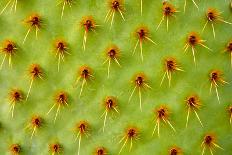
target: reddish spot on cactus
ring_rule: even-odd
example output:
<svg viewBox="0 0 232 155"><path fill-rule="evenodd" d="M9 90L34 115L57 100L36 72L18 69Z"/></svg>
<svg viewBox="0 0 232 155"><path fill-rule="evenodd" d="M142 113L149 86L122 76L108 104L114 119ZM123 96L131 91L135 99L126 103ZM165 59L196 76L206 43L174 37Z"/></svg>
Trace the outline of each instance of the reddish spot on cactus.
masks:
<svg viewBox="0 0 232 155"><path fill-rule="evenodd" d="M52 111L55 106L57 106L56 115L55 113L54 124L60 111L60 108L66 106L68 106L68 95L65 91L61 91L57 93L54 98L55 102L53 105L49 110L47 114L47 115Z"/></svg>
<svg viewBox="0 0 232 155"><path fill-rule="evenodd" d="M220 13L215 9L209 8L207 11L207 12L206 16L208 21L215 21L219 19L220 15Z"/></svg>
<svg viewBox="0 0 232 155"><path fill-rule="evenodd" d="M176 12L176 8L171 4L167 2L163 2L163 9L162 7L163 11L163 14L166 16L174 16L172 15Z"/></svg>
<svg viewBox="0 0 232 155"><path fill-rule="evenodd" d="M133 85L135 85L134 89L133 89L129 98L129 102L128 100L129 103L136 89L138 89L139 97L140 105L140 109L142 112L142 100L141 91L146 88L152 89L151 88L148 84L147 79L148 78L144 75L146 74L140 73L136 75L135 75L133 79L132 80Z"/></svg>
<svg viewBox="0 0 232 155"><path fill-rule="evenodd" d="M186 128L187 128L189 117L191 111L193 111L195 114L202 127L203 127L203 125L197 112L197 110L199 110L201 106L201 103L199 97L196 95L191 95L190 97L189 95L185 101L186 104L188 109L186 121Z"/></svg>
<svg viewBox="0 0 232 155"><path fill-rule="evenodd" d="M105 109L105 110L101 117L105 116L104 117L103 131L104 133L106 122L106 118L107 120L108 113L112 112L116 111L115 112L119 113L118 109L117 108L117 99L115 97L111 96L107 96L104 101L103 104L103 105Z"/></svg>
<svg viewBox="0 0 232 155"><path fill-rule="evenodd" d="M22 150L20 145L18 144L12 144L10 147L10 151L12 155L19 155L21 153L21 149Z"/></svg>
<svg viewBox="0 0 232 155"><path fill-rule="evenodd" d="M80 82L78 81L82 80L81 88L79 96L79 98L82 94L83 89L85 84L87 84L87 80L88 82L92 77L93 79L92 70L90 67L86 66L82 66L82 68L81 66L78 72L78 76L75 82L74 86L75 86Z"/></svg>
<svg viewBox="0 0 232 155"><path fill-rule="evenodd" d="M207 134L207 136L206 134L201 145L202 147L202 155L204 155L205 151L205 149L209 149L210 153L213 154L213 150L214 148L218 148L224 150L223 148L216 143L216 139L215 135L211 134Z"/></svg>
<svg viewBox="0 0 232 155"><path fill-rule="evenodd" d="M195 48L198 44L199 45L211 51L212 51L210 48L205 45L204 44L205 40L202 40L198 33L194 32L192 32L188 34L185 46L184 47L184 52L185 52L189 49L187 48L191 48L192 50L192 52L194 60L195 66L196 64L195 52Z"/></svg>
<svg viewBox="0 0 232 155"><path fill-rule="evenodd" d="M218 21L221 22L228 24L232 24L232 23L228 22L222 19L224 18L221 17L221 13L217 10L213 8L209 8L206 13L206 18L207 20L202 30L202 32L203 32L209 22L210 22L212 29L214 38L216 37L214 25L214 23Z"/></svg>
<svg viewBox="0 0 232 155"><path fill-rule="evenodd" d="M231 125L232 123L232 105L230 106L229 106L228 110L230 119L229 120Z"/></svg>
<svg viewBox="0 0 232 155"><path fill-rule="evenodd" d="M14 114L15 105L18 103L20 103L23 99L23 95L21 91L17 89L12 89L14 90L11 90L9 94L10 106L10 110L12 118L13 118Z"/></svg>
<svg viewBox="0 0 232 155"><path fill-rule="evenodd" d="M139 30L138 28L137 34L140 40L145 40L145 38L148 34L149 33L148 29L144 28L140 28Z"/></svg>
<svg viewBox="0 0 232 155"><path fill-rule="evenodd" d="M33 116L31 122L32 126L37 128L41 127L42 123L42 118L38 116L34 116L34 118Z"/></svg>
<svg viewBox="0 0 232 155"><path fill-rule="evenodd" d="M169 83L169 88L171 85L172 73L176 72L177 71L183 71L180 67L180 65L178 64L176 59L174 58L173 58L169 57L171 58L166 58L164 62L164 68L165 72L162 78L160 85L161 86L163 82L165 77L167 76Z"/></svg>
<svg viewBox="0 0 232 155"><path fill-rule="evenodd" d="M165 19L166 18L167 31L168 31L169 25L169 18L173 17L176 15L174 14L178 12L175 7L171 4L165 1L164 3L163 1L163 8L162 6L163 15L161 20L156 29L157 30L158 30L160 26Z"/></svg>
<svg viewBox="0 0 232 155"><path fill-rule="evenodd" d="M120 57L120 49L115 45L114 45L110 46L110 47L106 49L106 59L103 64L107 63L108 61L108 73L107 75L109 79L110 72L110 68L112 60L113 61L117 63L120 68L121 66L118 60Z"/></svg>
<svg viewBox="0 0 232 155"><path fill-rule="evenodd" d="M91 77L91 72L92 72L90 68L86 66L84 66L80 68L80 77L87 80Z"/></svg>
<svg viewBox="0 0 232 155"><path fill-rule="evenodd" d="M115 97L111 96L107 96L104 102L105 109L108 111L116 110L117 111L116 109L117 105L117 101Z"/></svg>
<svg viewBox="0 0 232 155"><path fill-rule="evenodd" d="M166 59L165 62L166 69L171 72L178 70L177 69L177 63L175 59L173 58L168 58L170 59Z"/></svg>
<svg viewBox="0 0 232 155"><path fill-rule="evenodd" d="M227 45L226 49L228 52L232 52L232 41L230 41Z"/></svg>
<svg viewBox="0 0 232 155"><path fill-rule="evenodd" d="M107 148L101 147L100 147L96 149L94 153L94 155L107 155L108 153L106 149Z"/></svg>
<svg viewBox="0 0 232 155"><path fill-rule="evenodd" d="M91 31L95 32L96 28L97 27L100 25L96 25L96 23L92 16L86 16L85 18L84 16L81 22L81 25L84 29L83 45L83 47L84 52L86 48L87 36L90 31Z"/></svg>
<svg viewBox="0 0 232 155"><path fill-rule="evenodd" d="M113 48L111 49L107 52L108 57L112 59L116 58L117 56L118 58L118 54L117 49Z"/></svg>
<svg viewBox="0 0 232 155"><path fill-rule="evenodd" d="M41 27L41 20L39 16L37 15L32 15L32 17L31 15L27 21L27 23L29 23L31 27Z"/></svg>
<svg viewBox="0 0 232 155"><path fill-rule="evenodd" d="M81 135L85 134L88 130L89 126L87 122L83 121L81 121L78 125L79 132Z"/></svg>
<svg viewBox="0 0 232 155"><path fill-rule="evenodd" d="M15 43L13 41L9 40L5 40L3 43L3 46L1 50L3 52L4 56L4 57L1 64L0 68L1 70L5 61L6 57L8 57L8 62L10 67L12 67L12 56L16 53L17 49L17 47Z"/></svg>
<svg viewBox="0 0 232 155"><path fill-rule="evenodd" d="M226 82L223 78L223 73L219 70L212 70L209 75L209 79L211 84L210 87L210 92L212 91L212 87L216 88L215 89L215 90L217 97L219 103L220 103L220 99L218 91L219 84L224 85L224 84L228 84L228 82Z"/></svg>
<svg viewBox="0 0 232 155"><path fill-rule="evenodd" d="M28 35L32 29L34 29L36 34L36 40L38 37L38 32L42 25L42 21L41 17L37 14L32 14L32 15L28 17L28 20L27 18L25 22L29 27L29 28L24 38L23 43L24 44L26 40Z"/></svg>
<svg viewBox="0 0 232 155"><path fill-rule="evenodd" d="M52 153L52 155L54 155L58 154L59 155L61 153L62 149L62 148L61 144L57 143L53 143L55 144L51 144L49 145L49 149Z"/></svg>
<svg viewBox="0 0 232 155"><path fill-rule="evenodd" d="M55 97L55 100L57 104L62 105L68 105L68 100L67 93L63 91L62 91L58 93L57 93Z"/></svg>
<svg viewBox="0 0 232 155"><path fill-rule="evenodd" d="M90 31L90 30L95 28L95 26L93 25L95 25L93 20L91 19L85 19L84 23L83 21L83 26L87 32Z"/></svg>
<svg viewBox="0 0 232 155"><path fill-rule="evenodd" d="M129 140L130 142L130 152L131 150L133 145L133 141L137 140L139 135L139 131L138 128L134 127L129 127L125 132L125 134L122 138L119 143L123 142L124 140L124 142L119 152L119 155Z"/></svg>
<svg viewBox="0 0 232 155"><path fill-rule="evenodd" d="M81 140L84 135L88 137L89 136L90 126L88 122L84 121L80 121L79 124L78 122L74 129L76 133L76 137L75 142L76 140L80 141L78 143L78 155L80 155Z"/></svg>
<svg viewBox="0 0 232 155"><path fill-rule="evenodd" d="M164 119L166 119L164 120L168 119L169 115L169 111L168 111L167 107L159 107L161 108L157 109L156 114L157 112L157 118L161 120Z"/></svg>
<svg viewBox="0 0 232 155"><path fill-rule="evenodd" d="M120 1L118 0L112 0L111 3L112 10L113 9L118 11L119 10L121 6L120 5Z"/></svg>
<svg viewBox="0 0 232 155"><path fill-rule="evenodd" d="M175 132L176 132L175 128L173 126L170 122L169 120L170 118L170 113L169 109L165 106L161 106L157 109L155 109L155 123L156 121L155 126L152 134L153 136L157 128L157 130L158 138L160 135L160 122L164 122L164 123L169 125L173 130Z"/></svg>
<svg viewBox="0 0 232 155"><path fill-rule="evenodd" d="M231 66L232 69L232 39L227 45L224 51L230 54Z"/></svg>
<svg viewBox="0 0 232 155"><path fill-rule="evenodd" d="M22 101L23 97L22 92L19 90L13 89L10 93L10 101L13 102L17 102Z"/></svg>
<svg viewBox="0 0 232 155"><path fill-rule="evenodd" d="M181 148L177 147L172 147L169 151L169 155L181 155L182 153L182 152Z"/></svg>
<svg viewBox="0 0 232 155"><path fill-rule="evenodd" d="M137 135L138 134L135 128L129 128L127 131L127 137L130 138L134 139Z"/></svg>
<svg viewBox="0 0 232 155"><path fill-rule="evenodd" d="M201 104L198 96L196 95L192 95L188 97L187 96L186 102L187 106L192 109L199 109L201 106Z"/></svg>
<svg viewBox="0 0 232 155"><path fill-rule="evenodd" d="M31 77L31 78L35 79L36 78L42 78L42 71L41 67L37 64L32 64L29 69L29 73Z"/></svg>
<svg viewBox="0 0 232 155"><path fill-rule="evenodd" d="M69 53L68 52L68 47L67 43L63 40L57 40L55 43L55 53L57 57L58 55L58 73L60 68L60 63L61 59L64 61L65 54L71 54Z"/></svg>
<svg viewBox="0 0 232 155"><path fill-rule="evenodd" d="M58 4L62 4L63 6L62 5L61 19L62 19L66 5L70 6L71 7L73 3L73 0L63 0Z"/></svg>
<svg viewBox="0 0 232 155"><path fill-rule="evenodd" d="M38 128L39 129L42 125L42 118L39 116L36 115L32 117L30 122L26 128L30 128L32 130L31 139L32 139Z"/></svg>
<svg viewBox="0 0 232 155"><path fill-rule="evenodd" d="M139 27L135 32L135 36L137 39L137 41L134 48L133 53L134 54L137 48L138 44L140 45L140 53L141 59L143 62L143 49L142 44L144 41L148 41L154 44L155 45L157 44L151 39L149 35L150 35L150 33L147 27L143 26L141 27Z"/></svg>
<svg viewBox="0 0 232 155"><path fill-rule="evenodd" d="M114 20L115 13L120 13L121 16L124 21L125 21L124 14L123 16L124 11L123 0L109 0L109 4L108 4L110 9L109 10L105 17L104 23L105 22L109 22L107 21L111 20L111 24L110 28L112 28L112 27Z"/></svg>
<svg viewBox="0 0 232 155"><path fill-rule="evenodd" d="M40 78L41 80L43 75L42 68L41 69L40 65L36 64L32 64L30 67L28 73L29 71L29 76L31 79L31 80L28 92L26 97L26 101L27 100L31 91L32 85L34 81L34 80Z"/></svg>
<svg viewBox="0 0 232 155"><path fill-rule="evenodd" d="M15 13L17 9L17 6L18 0L9 0L4 7L0 13L1 16L6 9L7 9L10 4L11 4L10 8L11 8L10 12L14 10Z"/></svg>

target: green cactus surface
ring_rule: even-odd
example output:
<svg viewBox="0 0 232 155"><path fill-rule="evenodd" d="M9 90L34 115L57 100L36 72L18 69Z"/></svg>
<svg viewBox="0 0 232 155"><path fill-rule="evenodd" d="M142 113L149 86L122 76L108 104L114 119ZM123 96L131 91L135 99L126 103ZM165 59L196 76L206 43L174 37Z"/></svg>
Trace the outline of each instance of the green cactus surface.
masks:
<svg viewBox="0 0 232 155"><path fill-rule="evenodd" d="M214 155L232 155L232 148L232 32L232 9L230 0L87 0L0 0L0 40L1 44L0 63L0 155L120 155Z"/></svg>

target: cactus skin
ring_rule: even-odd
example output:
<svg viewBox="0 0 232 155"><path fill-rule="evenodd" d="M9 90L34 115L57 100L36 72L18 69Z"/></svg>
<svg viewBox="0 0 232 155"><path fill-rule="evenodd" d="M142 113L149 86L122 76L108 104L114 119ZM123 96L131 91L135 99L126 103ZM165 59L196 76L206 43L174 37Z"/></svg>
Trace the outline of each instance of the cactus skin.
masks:
<svg viewBox="0 0 232 155"><path fill-rule="evenodd" d="M209 22L205 28L203 33L201 33L206 21L206 13L209 8L214 8L222 12L223 20L232 22L230 0L195 0L199 10L191 1L187 0L186 8L184 13L184 1L172 0L167 1L174 6L177 11L174 18L169 18L168 32L165 21L156 29L163 15L163 5L161 0L152 1L148 0L125 0L122 4L124 21L119 12L115 13L114 20L111 28L110 21L104 22L105 17L109 9L109 0L73 0L71 9L67 4L61 20L62 5L57 5L57 1L51 0L42 1L38 0L18 0L16 14L14 9L10 12L12 3L0 14L0 33L1 51L0 60L3 60L6 53L2 51L5 41L12 41L17 49L11 55L11 68L8 64L8 54L0 72L0 97L1 101L0 114L0 154L48 155L53 153L51 146L55 144L60 144L60 154L69 155L77 154L78 140L74 141L76 137L75 125L84 119L91 127L88 132L88 136L83 136L81 143L80 155L86 155L97 154L97 149L102 148L108 154L118 154L124 142L118 143L125 134L125 130L132 126L138 128L139 133L133 141L133 146L130 152L130 140L123 149L119 155L146 155L157 154L163 155L170 154L174 147L179 154L187 154L200 155L203 149L201 145L206 135L211 134L215 136L215 141L222 149L214 147L213 154L228 155L232 154L232 127L230 122L232 101L231 94L232 90L231 50L228 45L232 38L231 33L231 25L220 22L215 22L215 39ZM175 133L164 121L160 122L160 138L156 133L152 136L155 123L154 110L162 105L167 107L171 110L169 119L176 131ZM213 51L200 46L195 47L196 66L190 49L185 53L183 48L186 42L186 38L190 32L198 32L201 38L206 40L205 45ZM133 76L143 72L151 89L142 89L142 112L140 109L138 88L128 104L130 94L134 87ZM183 71L172 72L172 77L170 85L166 76L160 87L160 83L164 74L164 62L165 58L175 58ZM132 55L136 43L138 39L134 32L141 27L146 27L149 31L149 36L157 45L152 44L149 40L143 40L143 60L141 62L140 47L138 46L134 55ZM61 108L54 123L57 108L48 115L46 114L54 103L54 95L61 90L68 94L68 105ZM113 61L110 67L110 77L107 76L108 70L107 64L103 64L106 59L106 47L116 46L120 49L119 65ZM190 112L187 128L186 127L186 118L188 110L185 99L194 94L198 96L201 106L197 109L197 113L202 123L203 128L193 111ZM113 111L107 117L104 132L103 127L104 117L101 117L105 109L102 102L109 96L114 96L117 100L117 112ZM220 99L220 105L214 87L210 94L210 73L215 70L221 71L222 77L228 84L219 84L217 88ZM67 44L67 52L60 64L59 72L57 68L58 59L54 54L55 50L54 42L60 38ZM92 17L97 26L91 32L89 30L84 52L83 47L83 37L86 29L82 25L84 17ZM87 81L80 96L82 81L76 84L77 79L83 66L91 67L91 76ZM32 77L29 73L31 64L37 64L41 67L42 77L35 78L28 99L27 94ZM35 34L36 30L33 26L24 43L24 38L30 26L27 21L31 15L38 15L41 19L36 39ZM12 103L10 96L11 90L20 90L22 96L15 106L13 118L10 110ZM35 115L42 118L42 123L32 136L33 128L32 119ZM9 0L0 0L0 12L5 7ZM15 145L20 147L20 153L11 151ZM206 147L205 154L210 154L210 150ZM142 1L142 15L141 12L141 5Z"/></svg>

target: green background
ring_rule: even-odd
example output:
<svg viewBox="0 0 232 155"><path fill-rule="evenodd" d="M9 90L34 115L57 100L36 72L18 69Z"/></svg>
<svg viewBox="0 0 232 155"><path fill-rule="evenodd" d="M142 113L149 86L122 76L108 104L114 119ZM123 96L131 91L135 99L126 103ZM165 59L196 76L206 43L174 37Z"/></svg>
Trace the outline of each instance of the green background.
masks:
<svg viewBox="0 0 232 155"><path fill-rule="evenodd" d="M108 11L107 2L102 0L78 0L70 7L66 7L62 21L60 18L62 5L56 6L58 2L53 0L18 0L17 13L10 13L10 7L0 16L0 42L10 38L17 43L19 49L13 59L13 69L9 68L6 61L0 73L0 121L1 125L0 140L0 154L9 154L9 146L13 143L21 143L23 150L22 154L44 155L48 154L48 144L58 141L63 145L63 154L69 155L76 154L78 143L74 141L76 136L72 130L76 123L82 120L88 121L91 126L90 137L82 139L81 150L81 155L90 155L99 145L107 148L110 154L114 155L118 153L122 144L118 144L126 128L131 125L136 126L140 129L139 140L134 143L132 151L128 151L129 145L122 151L121 155L163 155L168 154L169 148L175 145L181 147L185 155L195 155L201 153L201 143L205 134L211 132L217 135L217 143L226 150L217 149L215 154L226 155L232 154L232 131L227 110L231 100L232 84L219 87L219 92L222 104L218 104L215 92L209 93L210 83L208 79L209 72L213 69L223 70L226 81L231 82L232 72L229 55L222 52L226 44L231 38L231 25L220 23L215 23L216 39L213 38L212 30L209 24L201 35L203 39L207 40L206 45L211 48L213 53L201 47L196 48L197 67L194 66L192 54L190 50L186 53L182 52L187 34L192 31L201 32L205 21L205 11L211 6L223 12L222 15L225 20L232 22L232 13L228 1L220 0L195 0L199 7L199 12L190 0L187 3L186 13L183 13L184 1L171 1L180 12L176 14L176 18L170 19L169 32L166 31L165 21L156 32L156 28L162 17L161 9L162 5L161 0L152 1L144 0L143 16L140 15L140 0L125 0L125 23L117 13L115 16L115 21L110 31L110 23L104 23L105 16ZM30 81L27 73L28 67L33 63L39 63L44 71L44 80L35 80L28 100L16 106L14 119L10 117L8 94L12 88L20 88L26 96ZM161 125L161 137L152 136L152 131L155 125L153 121L153 109L165 103L171 110L171 122L177 131L175 134L167 125ZM139 111L139 101L137 91L129 104L128 99L133 87L130 82L131 78L138 72L146 73L150 86L154 89L142 92L143 111ZM154 45L148 42L144 43L144 62L140 62L139 47L133 57L132 53L136 40L133 35L136 28L141 25L146 25L151 32L150 36L158 45ZM172 84L170 89L166 78L161 88L159 84L164 73L163 66L163 59L170 56L175 57L180 63L185 72L179 72L173 75ZM204 126L203 129L193 113L191 113L188 128L185 128L187 111L184 102L185 98L193 93L198 94L204 106L198 112ZM102 104L104 98L109 95L118 97L120 114L115 114L108 118L104 134L102 131L103 119L100 117L104 111ZM79 99L80 84L77 88L73 88L79 66L87 64L93 69L94 79L84 88L83 95ZM111 68L110 78L107 80L107 64L103 65L104 59L104 50L112 43L117 45L121 49L120 68L114 63ZM55 110L47 116L46 114L54 102L53 98L55 93L60 90L68 91L70 106L62 108L55 124L53 122ZM33 13L37 13L42 16L43 26L39 31L38 41L33 30L23 46L22 42L28 28L22 21ZM80 26L81 17L92 15L100 27L94 32L88 35L86 52L82 50L83 30ZM60 67L60 72L57 71L57 59L54 54L53 41L61 37L68 42L70 55L66 56ZM24 130L34 113L44 117L45 123L32 140L30 139L31 131ZM1 0L0 7L4 7L8 0Z"/></svg>

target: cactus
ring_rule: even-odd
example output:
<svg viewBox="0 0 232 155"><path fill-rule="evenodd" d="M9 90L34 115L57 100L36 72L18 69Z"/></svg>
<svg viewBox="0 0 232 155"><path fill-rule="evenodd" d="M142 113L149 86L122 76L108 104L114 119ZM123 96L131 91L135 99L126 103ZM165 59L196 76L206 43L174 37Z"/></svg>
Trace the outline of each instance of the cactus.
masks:
<svg viewBox="0 0 232 155"><path fill-rule="evenodd" d="M181 0L158 0L154 1L144 0L50 0L43 1L36 0L0 0L0 25L1 56L0 77L1 81L0 92L1 105L0 110L0 154L19 155L55 155L59 154L72 155L142 155L160 154L177 155L186 154L203 155L212 154L228 155L232 154L232 140L231 136L232 124L231 82L232 70L231 11L231 2L227 0Z"/></svg>

